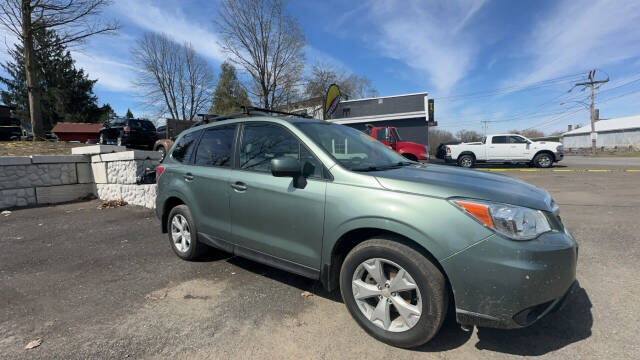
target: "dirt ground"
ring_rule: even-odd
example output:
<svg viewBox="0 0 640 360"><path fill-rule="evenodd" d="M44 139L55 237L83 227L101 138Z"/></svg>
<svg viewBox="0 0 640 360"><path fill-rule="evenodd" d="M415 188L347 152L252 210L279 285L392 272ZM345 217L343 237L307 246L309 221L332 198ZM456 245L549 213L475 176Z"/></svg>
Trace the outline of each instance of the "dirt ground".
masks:
<svg viewBox="0 0 640 360"><path fill-rule="evenodd" d="M449 319L438 336L425 346L412 350L397 349L378 342L364 333L350 317L338 294L327 294L317 282L220 252L213 252L201 262L184 262L173 254L152 211L129 206L98 211L96 201L14 211L0 218L0 359L167 358L196 359L499 359L525 356L556 359L640 359L640 336L637 329L640 318L640 221L640 173L536 172L509 172L508 176L515 176L549 190L561 206L561 216L581 244L577 276L581 287L569 298L566 308L525 329L508 331L483 328L465 332ZM41 338L40 347L24 350L26 343ZM314 294L309 297L300 296L305 290Z"/></svg>

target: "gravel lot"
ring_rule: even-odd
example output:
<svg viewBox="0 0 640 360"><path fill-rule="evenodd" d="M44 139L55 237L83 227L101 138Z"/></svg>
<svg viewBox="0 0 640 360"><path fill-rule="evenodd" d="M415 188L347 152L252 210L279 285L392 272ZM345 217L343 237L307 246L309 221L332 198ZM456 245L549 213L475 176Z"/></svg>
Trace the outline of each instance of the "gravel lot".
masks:
<svg viewBox="0 0 640 360"><path fill-rule="evenodd" d="M508 176L516 176L549 190L561 205L561 215L581 244L578 277L581 288L571 296L565 309L546 318L529 328L512 331L485 329L463 332L450 320L432 342L417 350L401 350L379 343L365 334L350 317L337 295L324 293L319 283L216 251L202 262L186 262L177 258L170 249L166 236L160 233L158 220L151 211L133 207L97 210L98 201L13 211L9 216L0 217L0 359L25 358L146 358L279 359L283 358L424 359L430 358L471 359L515 358L523 355L561 359L596 358L623 359L640 358L640 336L637 329L640 318L640 220L640 173L532 172L510 172ZM39 337L44 342L36 349L24 350L25 344ZM313 296L301 297L303 291L313 292Z"/></svg>

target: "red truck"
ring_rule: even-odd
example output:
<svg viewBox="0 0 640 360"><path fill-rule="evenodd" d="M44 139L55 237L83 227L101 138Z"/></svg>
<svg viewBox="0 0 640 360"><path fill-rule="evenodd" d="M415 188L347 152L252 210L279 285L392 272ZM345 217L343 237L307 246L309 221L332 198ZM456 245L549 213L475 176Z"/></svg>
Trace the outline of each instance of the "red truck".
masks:
<svg viewBox="0 0 640 360"><path fill-rule="evenodd" d="M414 161L425 160L429 160L429 153L428 149L425 145L413 142L403 141L398 132L397 128L388 126L384 127L374 126L370 124L366 124L368 136L369 135L388 146L392 149L406 158Z"/></svg>

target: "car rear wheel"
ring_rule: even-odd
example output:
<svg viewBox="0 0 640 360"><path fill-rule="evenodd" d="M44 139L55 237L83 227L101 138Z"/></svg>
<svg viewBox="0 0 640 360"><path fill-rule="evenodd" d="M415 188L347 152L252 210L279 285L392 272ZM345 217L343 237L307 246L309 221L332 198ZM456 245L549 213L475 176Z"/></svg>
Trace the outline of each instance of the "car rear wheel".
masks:
<svg viewBox="0 0 640 360"><path fill-rule="evenodd" d="M458 160L458 165L461 167L468 168L472 168L475 164L475 159L472 155L466 154L461 156L460 156Z"/></svg>
<svg viewBox="0 0 640 360"><path fill-rule="evenodd" d="M548 168L552 166L553 162L553 160L550 154L545 153L541 153L541 154L536 155L533 161L536 166L542 168Z"/></svg>
<svg viewBox="0 0 640 360"><path fill-rule="evenodd" d="M365 331L375 338L391 345L406 348L414 347L425 343L434 337L442 325L447 312L448 298L444 276L432 262L414 249L394 241L385 239L370 239L356 246L347 256L342 265L340 276L340 287L343 299L351 315Z"/></svg>
<svg viewBox="0 0 640 360"><path fill-rule="evenodd" d="M194 222L188 207L185 205L178 205L171 210L168 219L168 233L171 246L176 255L185 260L194 260L200 257L206 249L207 246L198 242L198 238Z"/></svg>

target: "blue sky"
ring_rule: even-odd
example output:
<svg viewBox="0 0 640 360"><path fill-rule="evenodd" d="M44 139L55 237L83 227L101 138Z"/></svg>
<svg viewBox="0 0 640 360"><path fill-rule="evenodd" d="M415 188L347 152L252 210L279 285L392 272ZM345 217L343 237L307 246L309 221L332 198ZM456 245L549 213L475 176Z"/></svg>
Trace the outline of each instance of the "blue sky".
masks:
<svg viewBox="0 0 640 360"><path fill-rule="evenodd" d="M453 131L463 128L481 130L481 120L489 120L489 131L494 132L533 127L545 132L566 129L567 124L587 124L589 113L577 102L586 100L587 93L577 90L566 92L590 70L597 67L599 76L610 76L611 82L602 87L597 98L601 118L640 114L640 1L572 0L540 1L473 1L457 0L435 1L326 1L289 1L287 8L301 23L308 44L306 48L307 63L324 62L369 78L382 96L425 91L436 100L436 117L441 129ZM177 41L189 41L200 54L209 61L216 74L226 55L220 49L213 21L217 14L217 1L193 0L172 1L158 0L117 0L102 16L119 19L123 26L118 35L97 37L72 52L78 64L99 81L94 89L101 103L110 103L120 115L130 107L137 116L148 115L131 83L137 71L131 62L130 49L144 31L163 32Z"/></svg>

